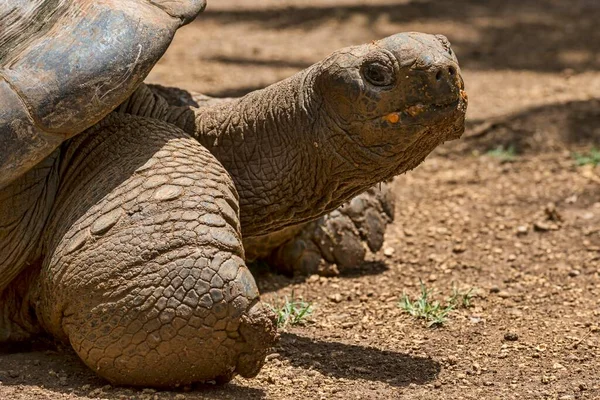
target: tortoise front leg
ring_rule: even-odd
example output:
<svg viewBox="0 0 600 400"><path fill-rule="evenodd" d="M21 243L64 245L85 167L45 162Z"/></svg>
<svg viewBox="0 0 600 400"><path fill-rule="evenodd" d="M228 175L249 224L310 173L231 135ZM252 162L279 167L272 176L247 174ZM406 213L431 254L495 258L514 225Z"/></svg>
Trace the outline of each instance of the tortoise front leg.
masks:
<svg viewBox="0 0 600 400"><path fill-rule="evenodd" d="M55 336L70 343L85 363L114 384L165 387L205 380L228 381L237 373L248 378L257 374L276 335L271 313L262 306L254 280L245 265L240 233L237 194L228 174L209 152L179 129L166 123L127 115L111 115L91 132L76 138L67 150L66 170L47 238L49 253L39 279L37 314L43 327Z"/></svg>

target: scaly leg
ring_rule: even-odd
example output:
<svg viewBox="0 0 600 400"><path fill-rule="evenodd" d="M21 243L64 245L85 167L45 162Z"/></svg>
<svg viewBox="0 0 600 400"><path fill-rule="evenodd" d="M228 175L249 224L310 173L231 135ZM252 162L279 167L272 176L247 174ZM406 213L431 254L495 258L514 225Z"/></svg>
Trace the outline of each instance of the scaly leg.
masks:
<svg viewBox="0 0 600 400"><path fill-rule="evenodd" d="M237 373L248 378L258 373L268 349L274 343L276 332L271 315L260 303L254 279L245 265L240 233L237 194L229 175L215 158L196 141L174 126L160 121L127 115L112 114L89 132L76 137L65 150L61 187L46 237L47 256L39 278L37 314L42 326L56 337L69 342L87 365L114 384L165 387L205 380L228 381Z"/></svg>

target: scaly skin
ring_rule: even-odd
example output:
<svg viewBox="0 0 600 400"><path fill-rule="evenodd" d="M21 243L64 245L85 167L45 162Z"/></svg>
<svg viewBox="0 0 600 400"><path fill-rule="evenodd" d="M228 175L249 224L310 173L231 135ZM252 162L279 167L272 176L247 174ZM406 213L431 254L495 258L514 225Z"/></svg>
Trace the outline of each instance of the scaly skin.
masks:
<svg viewBox="0 0 600 400"><path fill-rule="evenodd" d="M243 260L236 191L228 175L210 153L178 128L164 122L127 115L113 114L88 132L72 140L63 155L64 174L44 241L50 255L45 261L39 279L36 310L41 325L54 336L70 343L86 364L113 383L148 386L166 386L210 379L229 380L236 372L248 377L257 374L275 337L275 328L267 311L259 303L256 285Z"/></svg>
<svg viewBox="0 0 600 400"><path fill-rule="evenodd" d="M86 364L113 383L163 387L210 379L226 382L236 373L249 377L257 374L276 336L272 315L259 303L257 287L245 264L242 238L268 234L315 219L371 186L417 166L436 145L462 134L466 104L456 61L444 38L404 33L371 44L344 49L291 78L238 99L210 102L201 108L170 106L166 100L142 86L120 109L84 133L64 143L50 157L0 191L0 256L2 314L0 320L0 340L22 340L43 330L70 344Z"/></svg>
<svg viewBox="0 0 600 400"><path fill-rule="evenodd" d="M268 234L259 236L244 236L243 243L247 262L260 260L266 261L271 268L288 275L307 275L315 273L328 276L338 274L345 269L355 267L363 263L368 249L374 252L379 251L383 243L386 226L394 219L394 194L389 183L381 183L360 194L337 209L313 221L290 226ZM164 105L163 98L170 107L204 107L235 100L231 98L224 99L214 98L198 93L191 93L182 89L157 85L150 85L140 88L120 109L124 112L132 109L135 104L150 104L162 103L155 110L162 109L166 114L171 108Z"/></svg>

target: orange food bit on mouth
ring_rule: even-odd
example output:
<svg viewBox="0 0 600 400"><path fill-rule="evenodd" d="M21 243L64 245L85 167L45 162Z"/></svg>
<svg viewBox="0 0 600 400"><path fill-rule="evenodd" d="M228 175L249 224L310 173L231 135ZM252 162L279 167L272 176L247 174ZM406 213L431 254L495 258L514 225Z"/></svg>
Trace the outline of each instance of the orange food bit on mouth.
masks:
<svg viewBox="0 0 600 400"><path fill-rule="evenodd" d="M384 117L385 120L389 122L394 124L400 121L400 117L397 113L393 112L395 113L391 113L385 116Z"/></svg>

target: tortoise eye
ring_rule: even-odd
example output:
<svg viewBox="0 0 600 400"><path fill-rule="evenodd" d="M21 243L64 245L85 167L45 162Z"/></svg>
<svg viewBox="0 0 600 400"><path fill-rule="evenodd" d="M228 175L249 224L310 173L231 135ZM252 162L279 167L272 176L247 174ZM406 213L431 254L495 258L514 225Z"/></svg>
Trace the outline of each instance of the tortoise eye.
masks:
<svg viewBox="0 0 600 400"><path fill-rule="evenodd" d="M378 62L372 62L363 66L363 75L367 81L373 85L378 86L388 86L392 84L394 80L393 71L387 66Z"/></svg>

